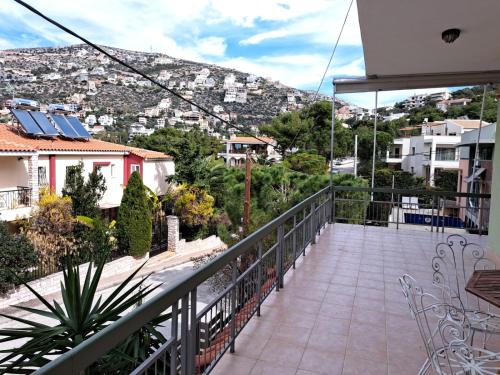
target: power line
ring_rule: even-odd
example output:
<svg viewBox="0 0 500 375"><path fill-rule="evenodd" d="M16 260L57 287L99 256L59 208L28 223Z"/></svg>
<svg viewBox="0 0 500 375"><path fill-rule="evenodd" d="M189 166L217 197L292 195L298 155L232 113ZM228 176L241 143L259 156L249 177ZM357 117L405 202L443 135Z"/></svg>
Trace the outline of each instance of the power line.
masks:
<svg viewBox="0 0 500 375"><path fill-rule="evenodd" d="M313 98L313 102L315 102L329 69L337 48L347 20L354 0L351 0L342 25L335 44L334 46L327 65L319 84L317 89ZM301 132L299 130L295 135L291 143L286 149L290 149L294 146L296 141L298 137ZM310 130L311 132L315 128L317 124L313 124ZM335 102L331 105L335 106ZM336 109L333 107L333 111Z"/></svg>
<svg viewBox="0 0 500 375"><path fill-rule="evenodd" d="M182 100L197 108L206 114L217 119L222 123L243 133L263 143L276 149L276 146L233 124L232 124L198 104L184 97L180 94L157 81L141 71L118 58L108 52L104 49L72 30L44 14L32 6L21 0L12 0L20 5L67 33L75 37L108 57L119 64L124 66L133 72L139 75L173 95Z"/></svg>

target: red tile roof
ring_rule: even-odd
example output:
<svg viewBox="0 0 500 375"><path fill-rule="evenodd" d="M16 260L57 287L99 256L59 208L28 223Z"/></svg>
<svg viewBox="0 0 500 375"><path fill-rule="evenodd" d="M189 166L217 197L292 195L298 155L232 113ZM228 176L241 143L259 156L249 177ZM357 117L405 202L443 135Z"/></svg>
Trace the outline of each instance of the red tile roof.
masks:
<svg viewBox="0 0 500 375"><path fill-rule="evenodd" d="M94 139L86 141L70 140L57 137L50 139L35 138L27 136L13 127L5 124L0 124L0 152L20 152L53 151L98 152L116 152L131 153L146 159L172 159L169 155L159 152L121 145Z"/></svg>
<svg viewBox="0 0 500 375"><path fill-rule="evenodd" d="M275 140L271 138L262 136L256 136L256 138L247 136L234 136L224 142L234 143L249 144L264 144L269 143L274 144Z"/></svg>

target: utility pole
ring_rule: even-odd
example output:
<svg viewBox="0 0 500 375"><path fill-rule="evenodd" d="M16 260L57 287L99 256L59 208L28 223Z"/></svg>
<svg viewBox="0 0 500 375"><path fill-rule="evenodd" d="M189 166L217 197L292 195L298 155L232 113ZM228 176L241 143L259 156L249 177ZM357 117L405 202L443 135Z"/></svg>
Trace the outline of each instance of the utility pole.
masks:
<svg viewBox="0 0 500 375"><path fill-rule="evenodd" d="M356 133L355 137L354 154L354 176L356 179L357 175L357 164L358 142L358 136Z"/></svg>
<svg viewBox="0 0 500 375"><path fill-rule="evenodd" d="M247 148L246 152L245 175L245 194L244 201L243 224L244 232L246 235L249 231L250 211L250 199L251 177L251 149Z"/></svg>

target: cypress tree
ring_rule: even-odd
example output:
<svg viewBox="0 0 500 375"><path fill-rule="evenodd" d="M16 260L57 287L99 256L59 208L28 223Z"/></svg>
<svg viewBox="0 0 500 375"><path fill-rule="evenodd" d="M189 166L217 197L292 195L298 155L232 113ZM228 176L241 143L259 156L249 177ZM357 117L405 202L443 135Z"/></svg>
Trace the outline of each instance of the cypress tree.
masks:
<svg viewBox="0 0 500 375"><path fill-rule="evenodd" d="M130 177L122 198L118 214L117 227L117 237L119 246L121 251L130 255L137 257L143 256L150 251L152 238L152 219L145 187L138 172L133 172Z"/></svg>

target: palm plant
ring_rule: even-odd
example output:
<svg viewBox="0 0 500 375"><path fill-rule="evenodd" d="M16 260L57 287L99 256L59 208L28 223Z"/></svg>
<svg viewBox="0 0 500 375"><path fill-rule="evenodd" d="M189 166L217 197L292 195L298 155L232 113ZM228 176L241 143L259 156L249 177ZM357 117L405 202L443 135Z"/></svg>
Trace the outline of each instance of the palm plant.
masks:
<svg viewBox="0 0 500 375"><path fill-rule="evenodd" d="M42 318L49 318L57 321L56 325L41 324L42 319L30 320L16 316L1 314L0 315L27 326L22 328L0 329L0 342L19 340L25 341L21 346L0 352L8 354L0 360L1 373L30 373L48 363L51 359L70 350L117 320L129 309L137 305L159 286L143 285L149 275L137 281L132 281L145 264L143 264L129 276L106 298L97 295L97 288L105 264L106 256L98 261L94 273L92 261L89 265L83 285L80 282L79 267L74 265L68 259L63 271L64 280L61 284L62 305L56 301L50 303L30 286L24 284L47 309L42 309L20 306L14 306L19 309ZM128 372L144 360L165 341L165 337L156 329L162 322L170 318L168 314L159 316L134 334L91 366L87 372L94 374L116 374Z"/></svg>

